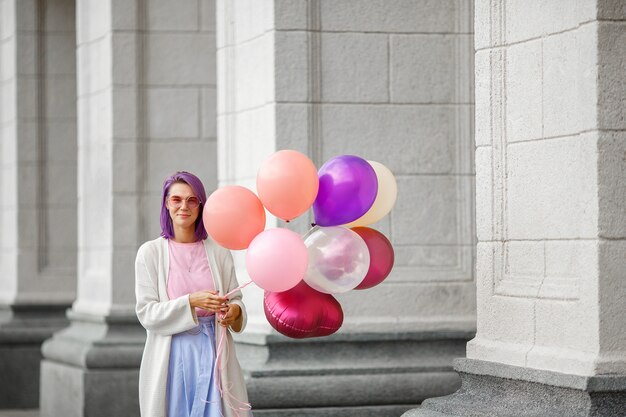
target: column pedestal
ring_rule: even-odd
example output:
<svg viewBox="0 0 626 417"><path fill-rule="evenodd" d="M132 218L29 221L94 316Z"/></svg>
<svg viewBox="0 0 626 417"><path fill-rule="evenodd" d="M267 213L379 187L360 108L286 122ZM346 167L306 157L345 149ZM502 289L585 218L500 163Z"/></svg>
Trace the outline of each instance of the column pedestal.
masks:
<svg viewBox="0 0 626 417"><path fill-rule="evenodd" d="M486 416L495 417L563 417L602 417L623 415L626 408L626 375L608 375L588 376L570 375L556 372L519 367L492 362L468 359L455 360L455 369L459 372L462 382L460 390L449 396L425 400L420 408L406 413L402 417L445 417L449 416L462 417Z"/></svg>
<svg viewBox="0 0 626 417"><path fill-rule="evenodd" d="M64 386L64 389L45 389L41 391L41 417L70 417L139 416L139 408L137 392L138 382L138 370L145 340L145 331L139 324L135 316L90 316L74 312L70 310L67 317L71 320L71 325L56 334L44 343L42 349L45 359L41 364L42 379L40 384L44 387Z"/></svg>
<svg viewBox="0 0 626 417"><path fill-rule="evenodd" d="M338 334L319 340L294 340L276 335L257 336L244 334L239 338L237 348L240 361L247 374L248 392L256 416L397 416L426 398L452 392L459 387L460 379L451 366L453 358L463 355L465 343L471 337L470 333L434 331L378 334Z"/></svg>
<svg viewBox="0 0 626 417"><path fill-rule="evenodd" d="M39 363L42 357L41 352L41 345L43 341L51 336L53 332L66 326L67 322L64 315L64 310L69 306L19 305L0 306L0 368L3 380L11 382L4 385L0 393L0 408L32 408L37 407L39 397L38 384L40 373Z"/></svg>

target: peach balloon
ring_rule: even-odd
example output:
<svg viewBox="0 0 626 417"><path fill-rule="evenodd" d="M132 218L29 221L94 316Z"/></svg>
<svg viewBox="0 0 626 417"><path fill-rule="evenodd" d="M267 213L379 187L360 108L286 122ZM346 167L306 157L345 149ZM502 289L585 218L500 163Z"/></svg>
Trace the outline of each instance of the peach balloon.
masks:
<svg viewBox="0 0 626 417"><path fill-rule="evenodd" d="M319 187L319 180L317 170L314 164L305 154L292 150L282 150L275 153L263 162L257 174L257 190L261 201L270 213L283 220L290 221L307 211L316 199Z"/></svg>
<svg viewBox="0 0 626 417"><path fill-rule="evenodd" d="M250 190L241 186L227 186L218 189L209 196L203 210L203 220L206 231L218 244L226 248L234 250L246 249L254 238L264 230L266 221L265 211L258 197Z"/></svg>
<svg viewBox="0 0 626 417"><path fill-rule="evenodd" d="M395 204L397 196L397 184L393 173L384 165L378 162L369 160L367 161L375 171L378 182L378 190L376 198L373 204L369 210L359 218L343 226L350 228L361 226L367 226L377 222L389 213Z"/></svg>

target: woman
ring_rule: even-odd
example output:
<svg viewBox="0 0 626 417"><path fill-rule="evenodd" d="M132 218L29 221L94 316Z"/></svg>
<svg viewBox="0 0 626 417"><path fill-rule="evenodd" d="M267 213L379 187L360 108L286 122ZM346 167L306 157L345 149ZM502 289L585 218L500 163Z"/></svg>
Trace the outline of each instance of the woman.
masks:
<svg viewBox="0 0 626 417"><path fill-rule="evenodd" d="M163 185L161 216L161 237L143 244L138 250L135 267L136 281L136 312L140 322L148 331L141 364L139 382L139 398L141 415L145 417L168 417L191 416L195 417L232 416L251 416L244 379L236 355L230 331L241 332L246 325L246 313L241 297L230 252L207 238L201 215L206 196L202 183L195 175L185 172L178 172L166 179Z"/></svg>

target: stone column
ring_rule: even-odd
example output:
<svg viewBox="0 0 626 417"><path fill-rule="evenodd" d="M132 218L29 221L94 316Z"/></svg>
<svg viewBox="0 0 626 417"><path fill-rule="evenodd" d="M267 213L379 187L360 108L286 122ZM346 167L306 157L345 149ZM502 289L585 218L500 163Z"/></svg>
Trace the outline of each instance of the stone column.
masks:
<svg viewBox="0 0 626 417"><path fill-rule="evenodd" d="M216 186L215 67L214 5L210 0L191 2L107 0L79 0L77 4L78 116L78 296L68 314L71 324L43 344L41 417L138 416L138 371L145 335L135 316L134 263L137 248L142 242L159 236L160 193L163 181L168 174L182 169L194 172L202 178L210 193Z"/></svg>
<svg viewBox="0 0 626 417"><path fill-rule="evenodd" d="M473 171L472 1L427 2L418 0L401 2L367 1L218 1L218 135L220 184L237 183L255 189L256 171L264 159L278 149L294 149L308 154L318 166L335 155L354 154L386 164L397 175L399 198L392 214L375 226L393 240L397 258L395 269L385 283L368 291L355 291L340 298L346 316L341 332L328 338L300 341L289 340L273 331L264 317L261 290L250 285L244 292L249 314L249 328L239 339L238 352L249 378L249 393L256 415L278 416L297 415L357 415L396 416L428 396L453 392L459 382L452 370L452 358L463 354L463 347L475 330ZM304 234L313 218L304 215L288 226ZM237 253L240 280L245 280L244 252ZM287 227L283 222L271 218L267 227Z"/></svg>
<svg viewBox="0 0 626 417"><path fill-rule="evenodd" d="M75 297L76 274L76 107L74 4L70 1L1 0L0 5L0 62L1 127L0 154L1 161L0 176L0 223L2 230L0 234L0 367L5 383L0 393L0 408L36 408L38 404L38 388L41 343L66 324L64 312Z"/></svg>
<svg viewBox="0 0 626 417"><path fill-rule="evenodd" d="M478 333L467 347L467 358L456 363L465 387L451 397L425 401L422 409L407 416L481 415L500 416L622 416L626 407L626 220L624 209L626 197L626 78L624 70L626 55L626 9L623 2L609 0L509 2L480 0L476 7L476 147L478 256L477 261L478 310Z"/></svg>

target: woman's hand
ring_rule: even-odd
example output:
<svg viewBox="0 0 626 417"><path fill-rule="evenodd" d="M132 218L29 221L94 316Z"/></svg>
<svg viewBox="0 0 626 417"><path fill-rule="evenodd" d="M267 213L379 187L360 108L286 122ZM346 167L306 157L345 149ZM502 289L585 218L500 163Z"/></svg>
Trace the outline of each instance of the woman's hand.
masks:
<svg viewBox="0 0 626 417"><path fill-rule="evenodd" d="M241 309L238 304L227 304L227 308L223 315L220 318L219 323L224 327L232 326L234 331L240 331L242 323L241 324L242 318Z"/></svg>
<svg viewBox="0 0 626 417"><path fill-rule="evenodd" d="M217 291L210 291L206 290L192 293L189 297L189 301L192 308L198 308L216 313L220 311L225 312L227 308L226 303L227 299L218 295Z"/></svg>

